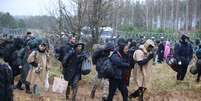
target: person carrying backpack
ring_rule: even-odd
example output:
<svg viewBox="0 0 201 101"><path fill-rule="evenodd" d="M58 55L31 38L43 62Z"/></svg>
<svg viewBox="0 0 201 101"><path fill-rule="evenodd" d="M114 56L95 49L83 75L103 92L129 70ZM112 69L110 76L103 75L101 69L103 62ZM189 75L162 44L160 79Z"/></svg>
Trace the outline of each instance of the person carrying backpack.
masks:
<svg viewBox="0 0 201 101"><path fill-rule="evenodd" d="M139 46L139 50L138 48L133 55L133 57L136 63L134 69L134 79L136 84L138 88L137 90L130 95L129 94L129 98L131 98L140 97L141 101L143 100L143 95L144 91L148 88L150 79L149 76L150 78L150 71L152 70L150 70L153 63L153 60L152 60L154 56L154 53L151 51L153 50L155 46L153 41L149 39L143 44L144 45Z"/></svg>
<svg viewBox="0 0 201 101"><path fill-rule="evenodd" d="M100 73L102 65L105 59L106 59L112 54L110 53L114 51L114 45L112 43L108 43L102 48L97 48L94 52L92 57L92 61L95 66L96 64L96 71L97 73L93 84L92 89L90 96L92 98L96 97L95 96L96 89L98 85L99 82L103 82L103 95L102 99L105 100L106 100L106 99L108 95L109 82L108 79L103 78L103 74Z"/></svg>
<svg viewBox="0 0 201 101"><path fill-rule="evenodd" d="M113 97L115 94L117 89L119 89L122 95L123 99L123 101L128 101L128 92L127 85L124 79L125 71L127 71L129 69L130 65L129 61L128 50L129 46L126 41L121 41L118 45L118 50L114 52L110 58L111 64L112 62L112 67L114 71L114 73L113 77L110 77L109 80L109 94L107 100L108 101L113 101Z"/></svg>
<svg viewBox="0 0 201 101"><path fill-rule="evenodd" d="M31 67L31 66L28 62L27 64L27 59L29 55L30 55L32 51L37 49L38 45L39 44L41 40L39 38L33 37L31 33L29 32L27 32L27 35L24 40L25 47L19 50L18 54L17 55L19 64L19 68L21 68L21 73L20 77L21 77L16 86L16 88L20 90L25 90L22 88L22 84L25 84L26 93L30 94L32 93L30 89L30 85L26 80L28 73Z"/></svg>

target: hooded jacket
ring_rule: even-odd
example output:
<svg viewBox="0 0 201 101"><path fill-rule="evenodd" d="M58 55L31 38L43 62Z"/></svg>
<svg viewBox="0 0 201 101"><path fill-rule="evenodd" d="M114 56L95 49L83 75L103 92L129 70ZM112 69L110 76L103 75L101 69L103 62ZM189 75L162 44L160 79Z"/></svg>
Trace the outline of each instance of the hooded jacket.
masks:
<svg viewBox="0 0 201 101"><path fill-rule="evenodd" d="M179 43L176 44L175 49L175 53L174 54L177 60L180 61L185 64L189 64L190 60L191 61L193 54L193 49L191 44L187 42L185 42L181 40L180 39Z"/></svg>

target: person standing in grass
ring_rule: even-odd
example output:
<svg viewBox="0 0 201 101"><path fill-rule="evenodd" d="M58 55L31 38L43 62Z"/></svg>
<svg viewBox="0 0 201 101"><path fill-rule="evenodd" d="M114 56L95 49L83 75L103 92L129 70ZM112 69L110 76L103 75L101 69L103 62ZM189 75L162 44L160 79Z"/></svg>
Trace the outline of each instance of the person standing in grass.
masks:
<svg viewBox="0 0 201 101"><path fill-rule="evenodd" d="M98 86L99 81L100 82L103 82L103 95L102 100L105 101L107 99L108 93L109 83L108 79L104 78L103 79L103 75L101 75L100 70L101 72L101 67L105 59L107 59L111 54L114 50L114 45L111 43L106 43L106 45L102 48L97 48L94 52L92 58L93 64L96 65L96 69L97 75L96 73L95 79L93 83L92 91L91 92L90 97L93 98L95 97L95 93Z"/></svg>
<svg viewBox="0 0 201 101"><path fill-rule="evenodd" d="M155 46L153 41L149 39L143 44L144 45L139 46L139 50L138 48L134 53L133 57L136 63L134 69L134 76L135 84L137 85L138 89L129 95L129 98L134 98L138 97L143 98L143 94L144 92L148 87L151 75L150 76L151 67L153 63L153 59L154 55L153 50Z"/></svg>
<svg viewBox="0 0 201 101"><path fill-rule="evenodd" d="M189 64L193 56L193 50L192 46L190 42L190 40L187 34L183 34L181 37L181 38L179 42L180 43L177 43L174 50L175 50L175 51L174 55L177 61L177 81L179 84L179 82L184 80L188 67Z"/></svg>
<svg viewBox="0 0 201 101"><path fill-rule="evenodd" d="M38 95L39 97L40 95L40 91L37 90L41 90L43 92L45 89L44 84L45 86L45 83L46 75L50 68L50 58L47 48L48 50L48 43L46 43L44 39L43 39L41 43L38 45L38 49L33 51L32 52L28 57L27 62L32 65L32 67L29 72L26 80L29 84L33 86L33 90L34 94Z"/></svg>
<svg viewBox="0 0 201 101"><path fill-rule="evenodd" d="M124 41L122 40L118 45L118 49L112 54L110 60L111 58L111 62L115 72L114 71L114 76L109 78L109 93L108 97L106 101L113 101L113 98L115 94L117 89L119 89L119 91L120 91L123 98L123 101L128 101L128 94L127 83L126 83L124 78L125 74L128 70L130 67L129 55L128 52L129 46L126 41Z"/></svg>
<svg viewBox="0 0 201 101"><path fill-rule="evenodd" d="M72 94L71 101L76 101L76 98L78 90L78 84L81 79L82 72L81 71L82 62L86 59L87 59L88 55L84 50L84 43L78 43L74 45L74 51L70 52L72 53L65 54L63 61L63 69L64 79L69 82L67 89L68 94L67 92L66 97L68 100L69 98L70 92L68 92L71 86L72 92Z"/></svg>

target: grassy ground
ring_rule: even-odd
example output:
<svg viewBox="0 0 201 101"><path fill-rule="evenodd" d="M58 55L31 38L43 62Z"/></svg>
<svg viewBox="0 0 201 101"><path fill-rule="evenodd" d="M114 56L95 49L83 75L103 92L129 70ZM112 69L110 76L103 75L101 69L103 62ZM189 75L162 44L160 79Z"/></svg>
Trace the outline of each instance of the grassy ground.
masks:
<svg viewBox="0 0 201 101"><path fill-rule="evenodd" d="M145 101L201 101L201 83L197 83L196 84L195 79L197 77L192 75L188 72L184 82L179 84L176 83L176 73L169 67L165 64L157 64L152 67L151 84L151 88L145 95ZM95 75L95 69L93 69L93 70L89 75L85 76L83 76L83 80L80 83L80 87L78 93L78 97L77 101L101 101L102 91L101 89L98 89L95 99L90 99L89 95L91 90L91 86L90 84L92 81ZM39 98L36 98L29 95L27 95L22 91L15 90L14 94L15 96L15 101L65 101L65 94L58 94L52 93L50 88L50 91L47 93L45 93L45 97L43 97L47 100L39 100ZM53 76L57 76L61 75L61 74L58 62L53 62L52 69L50 73L51 74L50 78L50 83L51 83L53 79L51 79ZM135 85L133 83L131 78L131 84L129 88L129 92L133 91ZM122 101L121 99L121 95L119 94L115 97L115 101ZM136 99L132 99L132 101L137 101Z"/></svg>

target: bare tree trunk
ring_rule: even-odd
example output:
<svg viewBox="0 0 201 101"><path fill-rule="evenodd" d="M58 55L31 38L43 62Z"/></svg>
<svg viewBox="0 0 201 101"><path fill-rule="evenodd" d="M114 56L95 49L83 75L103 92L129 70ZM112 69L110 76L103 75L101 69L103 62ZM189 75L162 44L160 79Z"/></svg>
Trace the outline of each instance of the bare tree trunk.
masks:
<svg viewBox="0 0 201 101"><path fill-rule="evenodd" d="M189 19L189 0L186 0L186 9L185 22L185 30L188 31Z"/></svg>
<svg viewBox="0 0 201 101"><path fill-rule="evenodd" d="M176 7L175 6L176 10L175 15L175 19L174 23L175 21L175 26L176 28L174 29L179 30L178 27L179 23L178 19L179 21L178 17L179 5L178 0L174 0Z"/></svg>
<svg viewBox="0 0 201 101"><path fill-rule="evenodd" d="M166 1L167 0L163 1L164 7L164 13L163 26L164 24L163 29L165 30L166 29L166 25L167 15L167 6Z"/></svg>
<svg viewBox="0 0 201 101"><path fill-rule="evenodd" d="M193 21L192 21L192 28L194 31L196 30L196 23L197 23L197 0L193 0L194 2L193 2L193 5L194 5L194 15L192 19ZM195 25L193 26L193 24ZM195 23L195 24L194 24Z"/></svg>
<svg viewBox="0 0 201 101"><path fill-rule="evenodd" d="M118 5L118 1L114 1L113 6L113 14L112 12L113 20L112 26L113 30L113 34L114 36L117 32L117 28L118 18L118 8L117 10Z"/></svg>
<svg viewBox="0 0 201 101"><path fill-rule="evenodd" d="M197 21L196 28L199 29L201 28L201 0L197 0Z"/></svg>
<svg viewBox="0 0 201 101"><path fill-rule="evenodd" d="M160 28L163 29L164 27L164 15L163 12L164 14L163 10L164 6L163 8L163 0L160 0L160 24L161 24Z"/></svg>
<svg viewBox="0 0 201 101"><path fill-rule="evenodd" d="M146 0L146 8L145 6L146 10L146 29L148 32L149 28L149 10L148 12L149 8L148 6L149 4L149 0Z"/></svg>
<svg viewBox="0 0 201 101"><path fill-rule="evenodd" d="M82 25L81 27L82 21L82 4L81 0L78 0L78 22L77 29L78 39L79 41L81 33L81 29Z"/></svg>
<svg viewBox="0 0 201 101"><path fill-rule="evenodd" d="M62 14L63 16L62 11L61 0L58 0L59 8L59 32L60 36L62 31L63 33L63 24L62 21L63 23L62 18Z"/></svg>
<svg viewBox="0 0 201 101"><path fill-rule="evenodd" d="M175 28L174 19L175 19L174 16L174 9L175 11L174 7L175 9L174 4L174 0L171 0L171 20L172 22L170 28L172 25L172 30L173 32Z"/></svg>
<svg viewBox="0 0 201 101"><path fill-rule="evenodd" d="M93 3L93 17L92 21L93 19L92 26L92 34L93 42L94 44L98 42L99 40L99 26L100 12L102 0L94 0Z"/></svg>

